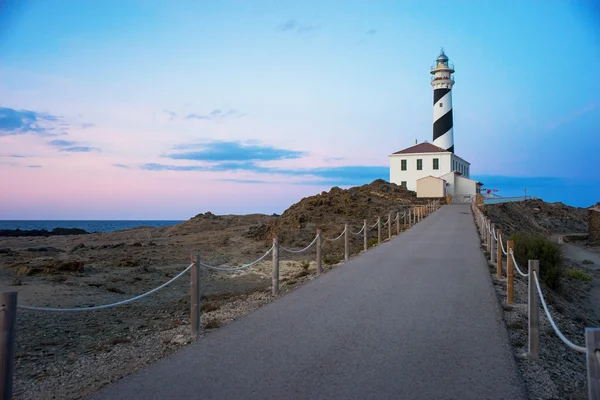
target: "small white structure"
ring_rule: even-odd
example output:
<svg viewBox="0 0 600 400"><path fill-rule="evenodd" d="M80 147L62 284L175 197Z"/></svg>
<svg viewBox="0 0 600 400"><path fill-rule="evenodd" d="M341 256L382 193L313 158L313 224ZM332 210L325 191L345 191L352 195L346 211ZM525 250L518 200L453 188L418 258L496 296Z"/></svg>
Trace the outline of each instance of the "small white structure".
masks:
<svg viewBox="0 0 600 400"><path fill-rule="evenodd" d="M447 184L445 180L439 177L427 176L417 180L417 198L446 198L446 186Z"/></svg>
<svg viewBox="0 0 600 400"><path fill-rule="evenodd" d="M458 203L465 203L470 201L478 192L483 183L463 177L458 171L453 171L440 177L442 179L446 182L446 193L452 195L453 202Z"/></svg>
<svg viewBox="0 0 600 400"><path fill-rule="evenodd" d="M441 148L427 142L424 142L397 152L390 155L390 182L405 186L408 190L417 191L417 180L427 176L440 177L453 171L457 171L467 178L470 176L470 163L452 153L452 152Z"/></svg>

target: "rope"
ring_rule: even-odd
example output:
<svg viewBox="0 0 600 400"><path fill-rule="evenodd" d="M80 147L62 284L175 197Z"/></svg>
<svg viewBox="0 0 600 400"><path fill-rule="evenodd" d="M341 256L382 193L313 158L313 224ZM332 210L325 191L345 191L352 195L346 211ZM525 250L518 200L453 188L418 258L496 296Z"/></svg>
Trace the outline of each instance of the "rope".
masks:
<svg viewBox="0 0 600 400"><path fill-rule="evenodd" d="M289 253L301 253L307 250L317 241L318 237L318 234L309 245L303 249L296 250L292 249L288 249L282 246L280 246L280 249L285 251Z"/></svg>
<svg viewBox="0 0 600 400"><path fill-rule="evenodd" d="M333 239L331 239L324 237L323 238L328 241L333 242L338 240L339 239L345 234L346 230L347 229L344 229L341 234L337 237Z"/></svg>
<svg viewBox="0 0 600 400"><path fill-rule="evenodd" d="M187 272L195 264L193 263L186 268L181 272L170 280L154 289L151 290L143 294L136 296L132 298L113 303L103 305L84 308L60 308L42 307L38 307L22 305L16 306L21 309L31 310L38 311L61 312L82 311L87 311L100 309L104 309L114 307L132 302L138 300L147 296L163 288L170 284L179 278Z"/></svg>
<svg viewBox="0 0 600 400"><path fill-rule="evenodd" d="M528 273L526 274L521 271L515 259L513 250L511 248L509 252L513 262L514 266L521 276L526 277L529 275Z"/></svg>
<svg viewBox="0 0 600 400"><path fill-rule="evenodd" d="M377 226L379 222L379 220L373 225L369 227L372 228L373 228Z"/></svg>
<svg viewBox="0 0 600 400"><path fill-rule="evenodd" d="M241 270L252 267L253 266L264 259L273 249L273 245L265 254L256 260L248 264L243 265L238 267L218 267L205 264L201 262L200 265L210 269L222 271L236 271Z"/></svg>
<svg viewBox="0 0 600 400"><path fill-rule="evenodd" d="M502 251L504 255L507 255L507 251L505 249L503 245L502 237L501 234L499 239L500 240L498 240L501 246Z"/></svg>
<svg viewBox="0 0 600 400"><path fill-rule="evenodd" d="M537 274L534 270L533 272L534 279L544 309L547 317L550 323L558 337L568 346L574 350L583 353L587 353L587 349L584 347L578 346L568 340L562 333L558 328L551 316L547 306L546 302L542 293Z"/></svg>
<svg viewBox="0 0 600 400"><path fill-rule="evenodd" d="M493 231L493 235L495 240L498 241L498 237L496 233L496 232L495 228Z"/></svg>
<svg viewBox="0 0 600 400"><path fill-rule="evenodd" d="M352 232L352 231L350 232L355 235L360 235L363 231L365 228L365 226L364 223L360 231L356 232Z"/></svg>

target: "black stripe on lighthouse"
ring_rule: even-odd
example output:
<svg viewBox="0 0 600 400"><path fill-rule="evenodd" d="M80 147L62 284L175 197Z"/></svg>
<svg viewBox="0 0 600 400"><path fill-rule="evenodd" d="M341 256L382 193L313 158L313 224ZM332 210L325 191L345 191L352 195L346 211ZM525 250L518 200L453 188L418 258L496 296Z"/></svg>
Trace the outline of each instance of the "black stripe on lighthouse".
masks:
<svg viewBox="0 0 600 400"><path fill-rule="evenodd" d="M448 112L434 122L433 129L433 137L434 141L443 135L450 130L453 126L453 121L452 108Z"/></svg>
<svg viewBox="0 0 600 400"><path fill-rule="evenodd" d="M433 128L433 138L434 142L439 138L448 132L453 128L453 119L452 108L450 108L445 114L439 117L434 121ZM440 88L438 89L434 89L434 110L436 106L437 108L437 103L447 94L452 90L448 88ZM452 147L445 149L454 153L454 146L452 143Z"/></svg>
<svg viewBox="0 0 600 400"><path fill-rule="evenodd" d="M433 103L434 105L449 92L452 90L450 89L442 88L444 89L435 89L434 92L434 98Z"/></svg>

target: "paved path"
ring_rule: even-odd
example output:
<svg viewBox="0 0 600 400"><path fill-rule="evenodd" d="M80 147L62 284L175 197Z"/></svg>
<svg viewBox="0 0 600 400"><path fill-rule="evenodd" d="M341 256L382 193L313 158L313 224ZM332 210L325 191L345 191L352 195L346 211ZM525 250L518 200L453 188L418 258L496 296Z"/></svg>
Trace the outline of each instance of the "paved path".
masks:
<svg viewBox="0 0 600 400"><path fill-rule="evenodd" d="M469 206L446 206L398 237L356 258L251 314L216 331L169 357L104 389L93 399L342 399L524 399L524 388L517 374L505 327L470 212Z"/></svg>

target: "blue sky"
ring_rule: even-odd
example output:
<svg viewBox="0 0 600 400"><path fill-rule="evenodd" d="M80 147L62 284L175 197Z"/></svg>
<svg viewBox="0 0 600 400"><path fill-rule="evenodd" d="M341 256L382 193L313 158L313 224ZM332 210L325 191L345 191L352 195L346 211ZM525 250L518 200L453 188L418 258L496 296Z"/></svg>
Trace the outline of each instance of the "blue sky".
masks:
<svg viewBox="0 0 600 400"><path fill-rule="evenodd" d="M432 137L432 90L429 84L429 69L442 45L456 68L453 96L455 147L457 154L471 162L472 175L503 195L536 194L544 199L585 207L600 200L599 160L600 80L594 76L600 55L600 8L591 1L421 2L311 1L279 3L268 1L9 1L0 10L0 183L6 194L0 197L0 219L183 219L208 210L218 213L280 212L301 198L337 186L347 187L389 177L388 154Z"/></svg>

